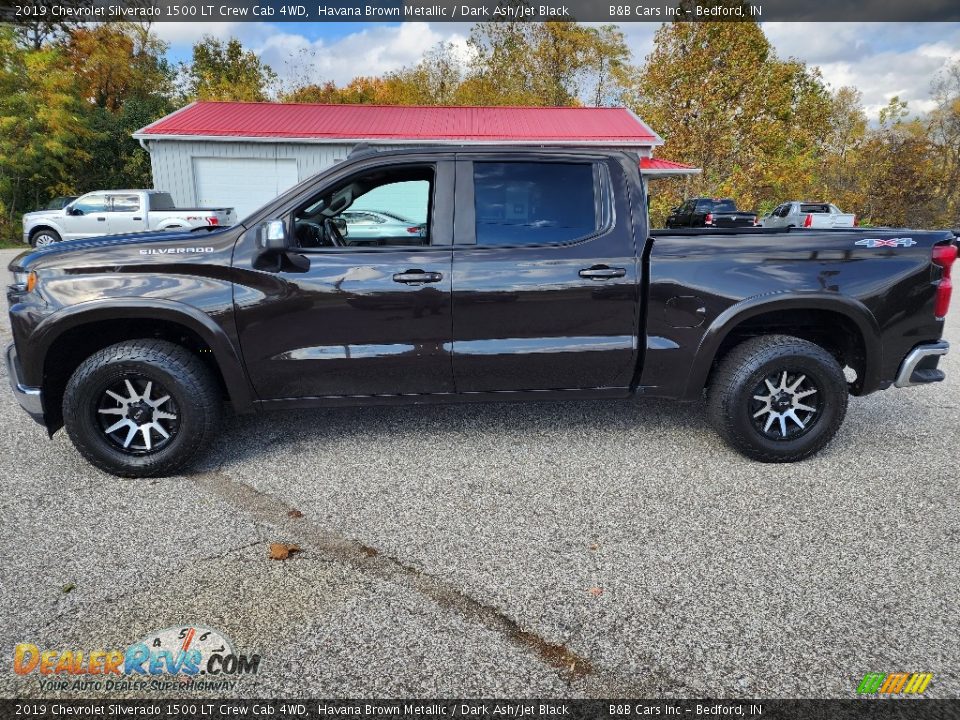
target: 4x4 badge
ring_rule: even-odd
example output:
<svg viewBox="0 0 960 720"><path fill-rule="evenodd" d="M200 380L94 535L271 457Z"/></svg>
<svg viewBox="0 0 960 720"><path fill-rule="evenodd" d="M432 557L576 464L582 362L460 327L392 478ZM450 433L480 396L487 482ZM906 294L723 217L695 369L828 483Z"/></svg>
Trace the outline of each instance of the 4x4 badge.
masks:
<svg viewBox="0 0 960 720"><path fill-rule="evenodd" d="M890 247L910 247L918 243L911 238L899 238L885 239L870 238L857 241L854 245L865 246L869 248Z"/></svg>

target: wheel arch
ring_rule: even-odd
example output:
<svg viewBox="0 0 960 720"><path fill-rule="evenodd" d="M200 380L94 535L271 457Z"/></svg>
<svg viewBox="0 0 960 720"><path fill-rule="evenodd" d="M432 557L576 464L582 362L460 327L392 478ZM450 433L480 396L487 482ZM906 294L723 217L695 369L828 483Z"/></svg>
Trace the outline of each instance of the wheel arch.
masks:
<svg viewBox="0 0 960 720"><path fill-rule="evenodd" d="M55 232L62 240L63 236L63 232L55 226L49 223L44 223L35 226L30 229L28 237L32 241L35 235L44 230Z"/></svg>
<svg viewBox="0 0 960 720"><path fill-rule="evenodd" d="M709 327L701 340L687 382L685 398L692 399L698 398L709 381L710 375L729 350L747 338L765 334L786 334L809 340L830 350L840 362L853 368L858 377L851 384L851 392L859 396L878 389L882 355L879 326L873 314L860 302L848 297L817 293L791 297L763 296L753 297L735 304L719 315Z"/></svg>
<svg viewBox="0 0 960 720"><path fill-rule="evenodd" d="M31 359L26 361L34 368L42 368L41 384L43 388L45 420L50 433L62 426L62 400L67 381L80 363L95 352L118 342L147 338L162 338L178 344L197 354L212 370L226 398L237 412L251 412L254 408L253 393L246 376L240 355L222 327L205 313L179 302L159 299L127 299L121 306L114 299L91 301L70 306L44 320L30 337Z"/></svg>

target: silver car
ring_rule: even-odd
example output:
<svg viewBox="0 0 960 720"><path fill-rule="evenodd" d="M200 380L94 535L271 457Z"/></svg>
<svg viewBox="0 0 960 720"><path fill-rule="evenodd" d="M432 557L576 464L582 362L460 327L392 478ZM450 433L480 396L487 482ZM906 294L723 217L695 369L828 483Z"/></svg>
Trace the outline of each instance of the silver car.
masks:
<svg viewBox="0 0 960 720"><path fill-rule="evenodd" d="M847 228L855 227L856 215L844 213L833 204L821 202L791 201L783 203L761 219L760 224L764 227L791 227L820 229Z"/></svg>
<svg viewBox="0 0 960 720"><path fill-rule="evenodd" d="M359 209L350 208L340 214L339 218L346 222L347 230L346 238L348 245L363 244L389 244L390 240L402 240L409 245L409 238L426 238L426 223L411 220L387 211Z"/></svg>

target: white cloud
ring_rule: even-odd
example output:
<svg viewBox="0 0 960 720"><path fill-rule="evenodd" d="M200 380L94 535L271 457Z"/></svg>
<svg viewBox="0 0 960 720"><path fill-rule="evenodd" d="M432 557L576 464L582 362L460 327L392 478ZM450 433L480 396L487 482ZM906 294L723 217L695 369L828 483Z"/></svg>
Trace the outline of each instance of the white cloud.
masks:
<svg viewBox="0 0 960 720"><path fill-rule="evenodd" d="M833 89L849 84L860 90L868 113L873 119L894 94L908 101L914 113L931 109L930 84L937 72L950 62L960 59L960 23L763 23L763 29L781 58L793 57L821 68L824 78ZM342 85L358 75L378 75L416 63L425 51L444 40L465 49L470 23L403 23L398 25L374 24L334 40L310 39L301 34L284 31L283 26L264 23L157 23L158 35L186 55L191 44L207 33L223 38L234 36L256 52L285 80L305 78L315 82L331 80ZM632 52L635 63L641 63L653 48L653 37L660 23L622 23L620 27Z"/></svg>

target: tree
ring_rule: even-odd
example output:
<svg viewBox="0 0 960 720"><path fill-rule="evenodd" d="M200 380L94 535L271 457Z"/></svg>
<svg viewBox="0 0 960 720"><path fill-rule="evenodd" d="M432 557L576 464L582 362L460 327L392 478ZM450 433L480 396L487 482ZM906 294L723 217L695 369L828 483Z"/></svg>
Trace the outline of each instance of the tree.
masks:
<svg viewBox="0 0 960 720"><path fill-rule="evenodd" d="M937 106L929 113L928 130L930 139L933 144L938 165L942 171L938 189L938 196L942 201L944 209L944 223L953 228L960 228L960 59L946 66L935 79L932 85L932 96Z"/></svg>
<svg viewBox="0 0 960 720"><path fill-rule="evenodd" d="M654 199L655 220L660 220L670 207L677 204L683 192L731 195L743 206L767 209L786 197L801 197L815 183L823 141L823 128L829 119L832 102L819 74L796 60L779 61L757 22L692 23L678 21L661 26L655 37L655 46L637 80L632 105L644 119L665 138L664 156L704 168L703 174L688 181L686 189L677 182L660 187L661 196Z"/></svg>
<svg viewBox="0 0 960 720"><path fill-rule="evenodd" d="M75 93L74 76L65 63L60 48L45 45L41 50L27 49L20 45L13 30L7 26L0 26L0 223L5 224L0 233L8 236L16 233L17 216L51 195L71 192L76 186L80 166L91 157L82 147L92 134L86 125L83 105Z"/></svg>
<svg viewBox="0 0 960 720"><path fill-rule="evenodd" d="M629 65L630 54L622 34L613 26L589 27L573 22L553 22L533 23L516 21L481 23L474 27L468 42L474 56L471 70L463 84L460 95L471 104L501 105L514 104L545 106L580 105L584 100L600 105L619 97L631 69Z"/></svg>
<svg viewBox="0 0 960 720"><path fill-rule="evenodd" d="M199 100L267 101L277 80L277 74L253 52L245 49L236 37L224 42L206 34L193 48L192 61L189 66L182 66L181 70L186 88L186 100Z"/></svg>

